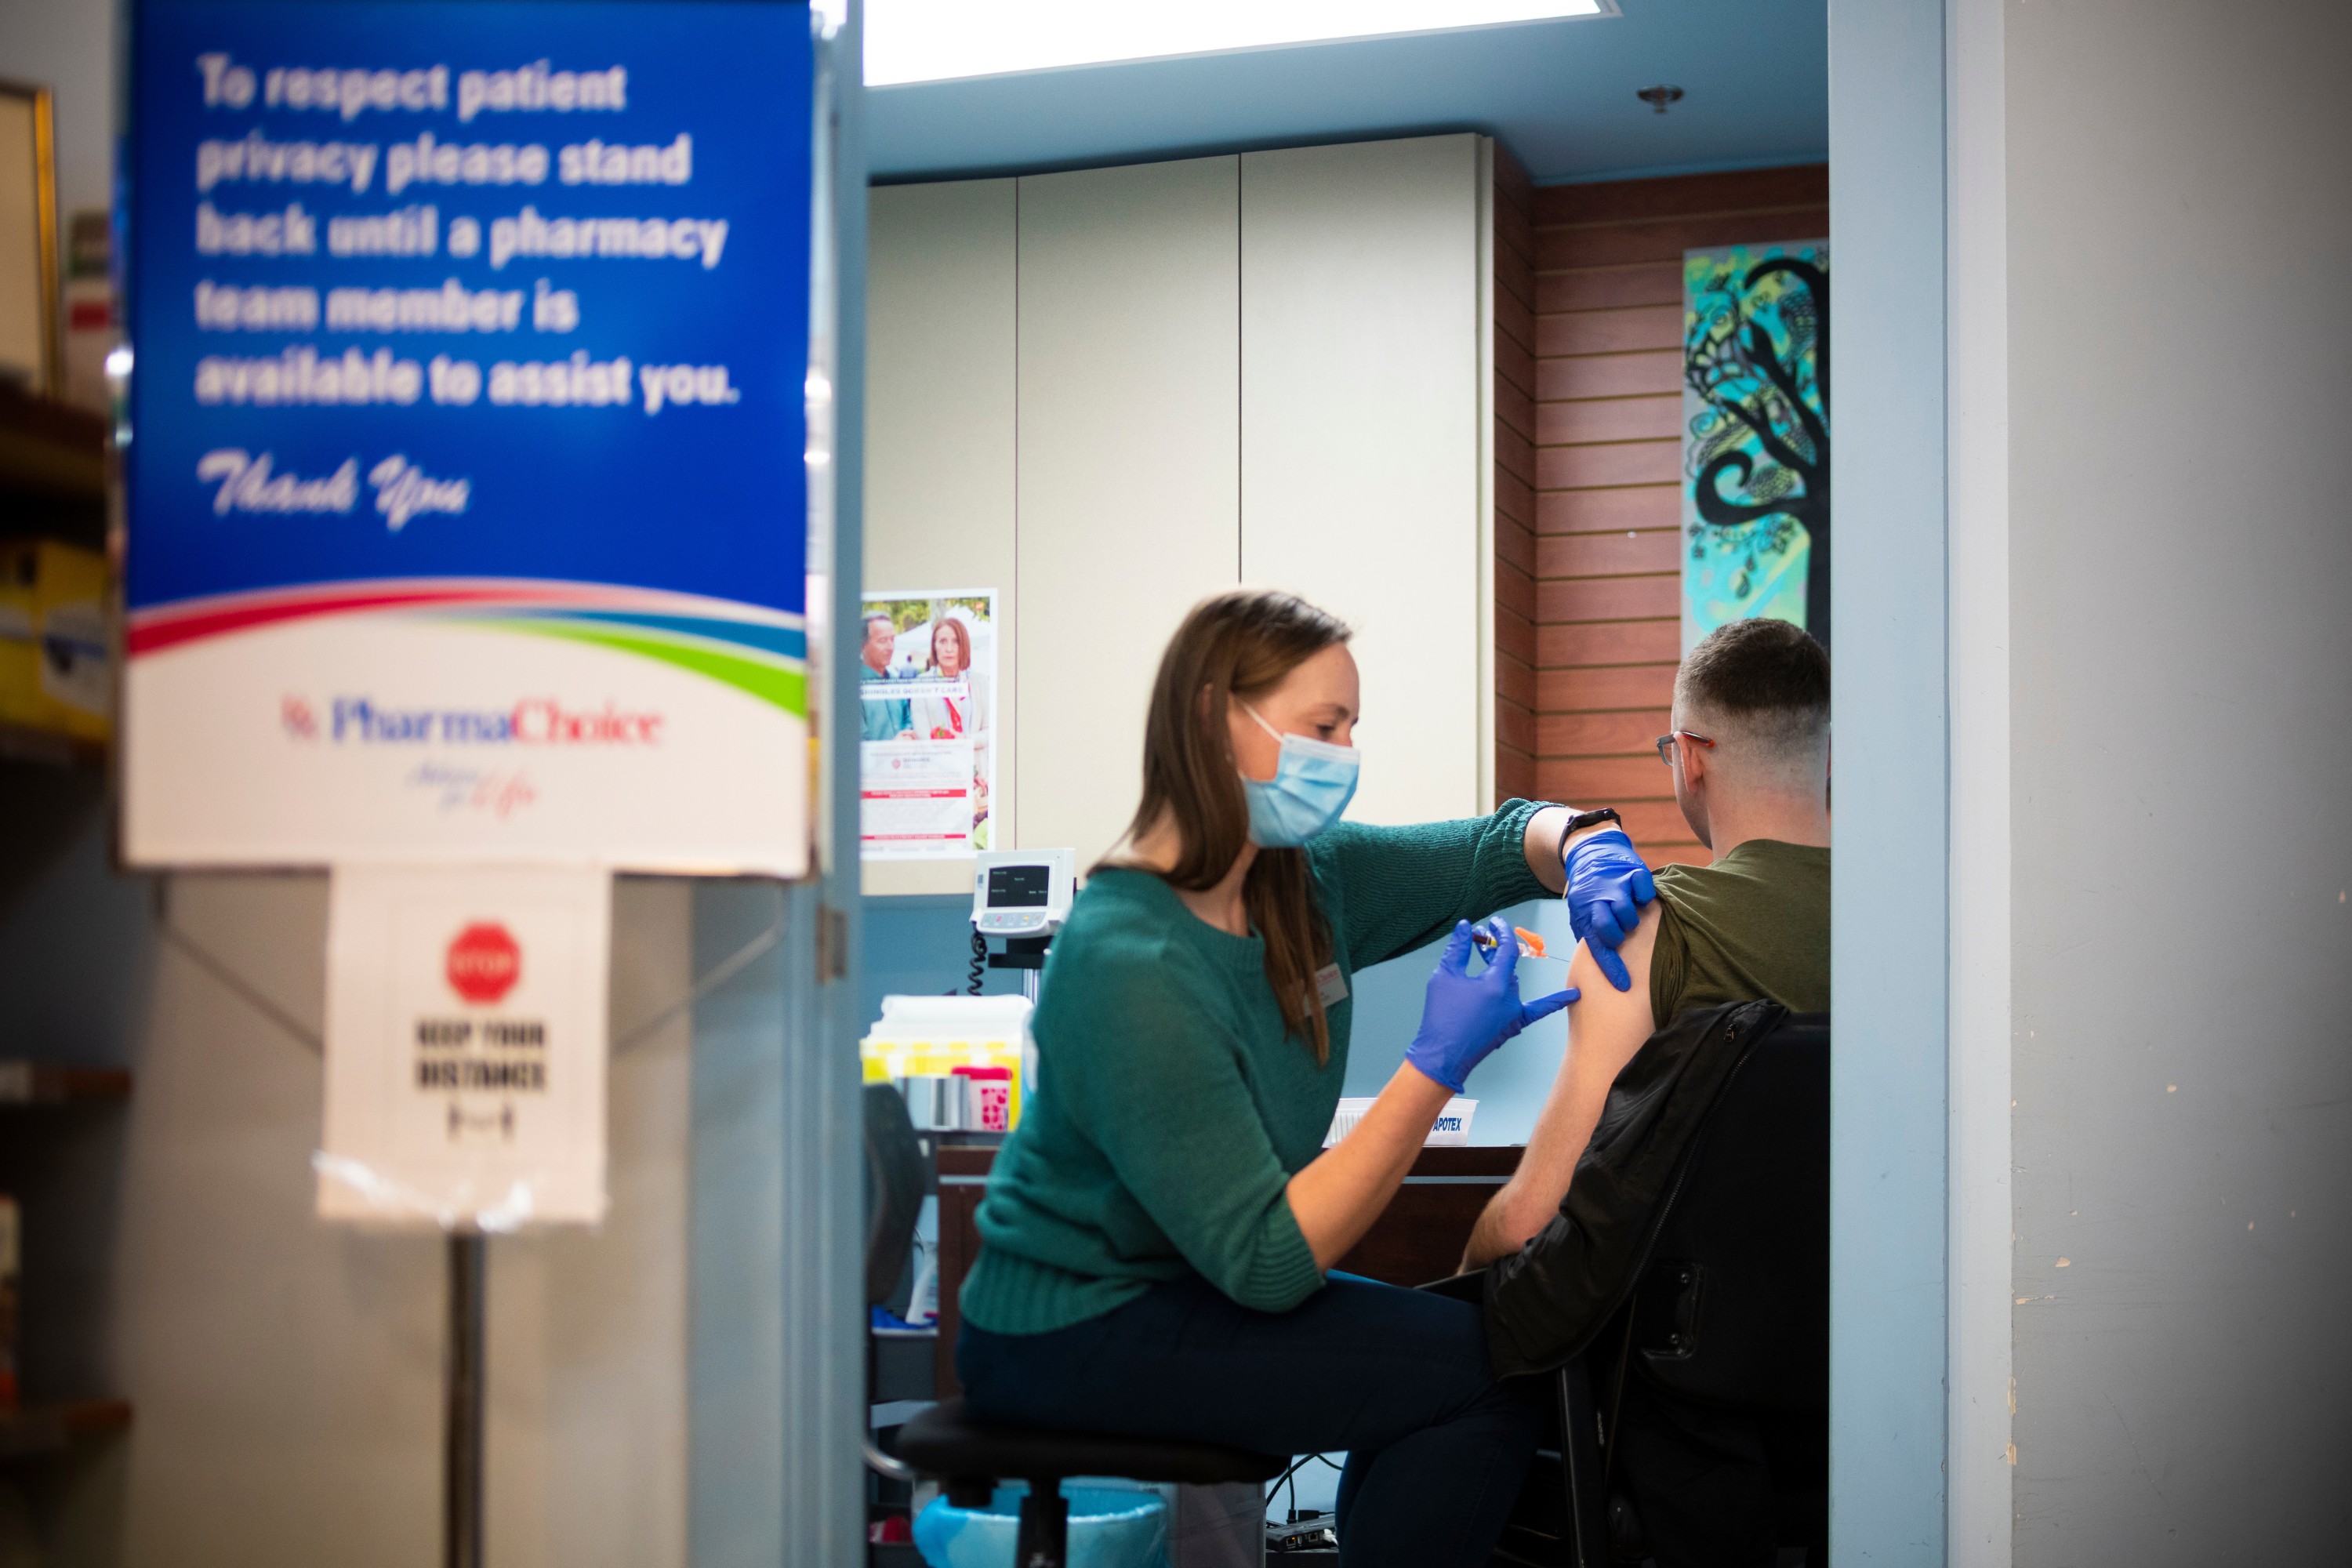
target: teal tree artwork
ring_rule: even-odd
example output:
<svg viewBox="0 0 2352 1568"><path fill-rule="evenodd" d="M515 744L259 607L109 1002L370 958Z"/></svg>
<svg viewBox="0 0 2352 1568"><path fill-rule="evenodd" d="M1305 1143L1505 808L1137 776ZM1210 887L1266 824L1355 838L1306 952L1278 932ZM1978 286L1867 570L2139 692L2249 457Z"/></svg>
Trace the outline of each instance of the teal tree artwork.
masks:
<svg viewBox="0 0 2352 1568"><path fill-rule="evenodd" d="M1791 620L1827 645L1830 637L1831 486L1829 418L1830 309L1827 244L1739 246L1685 254L1685 270L1683 647L1686 650L1719 624L1759 616Z"/></svg>

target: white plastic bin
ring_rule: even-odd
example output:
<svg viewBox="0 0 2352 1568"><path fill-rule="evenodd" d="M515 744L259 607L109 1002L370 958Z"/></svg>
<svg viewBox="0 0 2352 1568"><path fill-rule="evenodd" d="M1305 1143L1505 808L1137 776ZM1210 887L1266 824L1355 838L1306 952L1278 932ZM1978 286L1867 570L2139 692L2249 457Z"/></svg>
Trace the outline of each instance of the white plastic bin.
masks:
<svg viewBox="0 0 2352 1568"><path fill-rule="evenodd" d="M1454 1097L1448 1101L1424 1140L1424 1147L1462 1147L1469 1145L1471 1122L1479 1102L1475 1098ZM1333 1147L1349 1132L1374 1102L1372 1097L1340 1099L1323 1147Z"/></svg>

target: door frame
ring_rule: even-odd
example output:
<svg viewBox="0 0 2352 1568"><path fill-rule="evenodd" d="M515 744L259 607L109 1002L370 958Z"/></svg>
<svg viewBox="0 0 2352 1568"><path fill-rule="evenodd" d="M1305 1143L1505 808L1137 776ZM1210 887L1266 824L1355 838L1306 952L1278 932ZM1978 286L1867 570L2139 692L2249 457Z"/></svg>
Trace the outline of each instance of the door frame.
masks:
<svg viewBox="0 0 2352 1568"><path fill-rule="evenodd" d="M1842 1562L2009 1562L2009 901L2005 269L2000 0L1830 0L1831 195L1838 274L1833 478L1841 511L1835 618L1842 658L1832 719L1844 774L1834 876L1832 1251L1832 1539ZM789 895L780 963L817 994L814 1007L752 1026L744 1046L775 1068L741 1166L697 1169L696 1203L751 1195L775 1223L753 1258L709 1236L694 1262L700 1325L693 1525L698 1561L849 1562L863 1551L854 1393L841 1365L856 1365L855 1082L858 947L854 816L831 823L836 870ZM836 560L858 560L864 203L856 104L843 92L835 216L840 262ZM722 1426L718 1373L733 1352L763 1369L755 1393L773 1411L718 1486ZM855 615L856 582L837 572L827 584L836 615ZM854 762L834 749L834 798L855 800ZM856 59L853 0L842 38Z"/></svg>
<svg viewBox="0 0 2352 1568"><path fill-rule="evenodd" d="M2000 0L1830 0L1832 232L1837 236L1834 487L1840 516L1834 618L1840 654L1832 718L1840 780L1832 918L1832 1540L1839 1561L2008 1564L2010 1554L2009 754L2005 194Z"/></svg>

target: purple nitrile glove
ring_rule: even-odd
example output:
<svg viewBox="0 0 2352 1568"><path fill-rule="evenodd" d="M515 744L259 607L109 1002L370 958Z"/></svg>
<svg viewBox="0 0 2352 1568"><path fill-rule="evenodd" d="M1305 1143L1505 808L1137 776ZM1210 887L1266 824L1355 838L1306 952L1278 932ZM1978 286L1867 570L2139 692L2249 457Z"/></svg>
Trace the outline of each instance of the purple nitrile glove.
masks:
<svg viewBox="0 0 2352 1568"><path fill-rule="evenodd" d="M1459 921L1426 986L1423 1019L1406 1054L1406 1061L1428 1078L1458 1095L1472 1069L1487 1055L1531 1024L1559 1010L1580 994L1573 988L1522 1005L1514 977L1519 945L1508 923L1497 915L1485 924L1496 942L1494 959L1475 977L1467 972L1473 947L1473 926Z"/></svg>
<svg viewBox="0 0 2352 1568"><path fill-rule="evenodd" d="M1609 830L1582 838L1569 847L1565 863L1566 887L1564 895L1574 936L1587 942L1595 961L1615 989L1621 992L1630 990L1631 976L1616 949L1638 928L1642 907L1657 896L1653 877L1623 831Z"/></svg>

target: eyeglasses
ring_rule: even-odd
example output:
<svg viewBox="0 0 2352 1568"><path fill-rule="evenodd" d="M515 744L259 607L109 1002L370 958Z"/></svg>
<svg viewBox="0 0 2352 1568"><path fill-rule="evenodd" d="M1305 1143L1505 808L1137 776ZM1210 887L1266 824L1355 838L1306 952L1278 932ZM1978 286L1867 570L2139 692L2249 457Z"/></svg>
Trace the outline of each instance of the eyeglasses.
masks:
<svg viewBox="0 0 2352 1568"><path fill-rule="evenodd" d="M1672 765L1672 749L1675 744L1678 736L1709 748L1716 747L1716 740L1685 730L1677 730L1657 737L1654 742L1662 763Z"/></svg>

